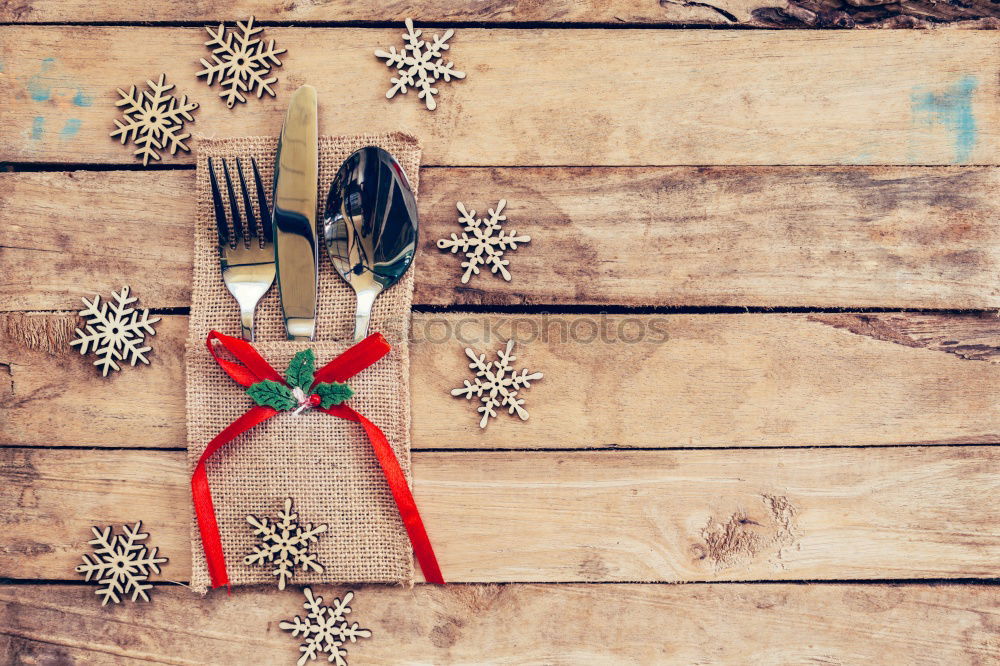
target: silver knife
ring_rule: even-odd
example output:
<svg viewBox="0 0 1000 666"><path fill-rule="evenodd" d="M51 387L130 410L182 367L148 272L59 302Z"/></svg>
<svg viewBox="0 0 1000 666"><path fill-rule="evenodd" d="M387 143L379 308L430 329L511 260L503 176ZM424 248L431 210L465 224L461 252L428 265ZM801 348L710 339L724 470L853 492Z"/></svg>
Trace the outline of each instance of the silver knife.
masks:
<svg viewBox="0 0 1000 666"><path fill-rule="evenodd" d="M312 86L302 85L292 96L279 140L275 161L273 208L274 249L279 290L288 340L312 340L315 333L318 270L317 209L318 163L317 92Z"/></svg>

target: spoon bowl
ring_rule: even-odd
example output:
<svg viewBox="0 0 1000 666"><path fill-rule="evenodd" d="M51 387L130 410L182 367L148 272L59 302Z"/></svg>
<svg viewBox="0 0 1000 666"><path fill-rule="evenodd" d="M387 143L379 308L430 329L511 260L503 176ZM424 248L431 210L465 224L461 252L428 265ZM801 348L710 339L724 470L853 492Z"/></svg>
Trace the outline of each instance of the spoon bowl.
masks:
<svg viewBox="0 0 1000 666"><path fill-rule="evenodd" d="M367 336L373 303L380 293L397 282L411 266L416 248L418 232L418 216L415 198L405 172L391 154L378 147L368 146L353 153L344 161L332 183L327 199L323 224L323 234L328 254L336 271L356 291L357 303L354 337L356 342Z"/></svg>

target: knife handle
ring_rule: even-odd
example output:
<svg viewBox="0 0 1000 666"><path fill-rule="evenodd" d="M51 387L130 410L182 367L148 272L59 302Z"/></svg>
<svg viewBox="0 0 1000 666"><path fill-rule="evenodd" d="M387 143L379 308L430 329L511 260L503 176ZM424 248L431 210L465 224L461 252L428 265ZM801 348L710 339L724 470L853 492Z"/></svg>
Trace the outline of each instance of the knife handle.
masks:
<svg viewBox="0 0 1000 666"><path fill-rule="evenodd" d="M286 322L287 339L298 341L310 341L314 339L315 329L315 318L288 318Z"/></svg>

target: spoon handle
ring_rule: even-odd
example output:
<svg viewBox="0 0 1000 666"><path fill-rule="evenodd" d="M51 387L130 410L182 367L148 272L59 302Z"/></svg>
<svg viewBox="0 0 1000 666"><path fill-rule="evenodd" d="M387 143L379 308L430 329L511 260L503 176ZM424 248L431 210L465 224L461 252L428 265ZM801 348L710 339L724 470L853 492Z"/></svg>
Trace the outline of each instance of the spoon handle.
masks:
<svg viewBox="0 0 1000 666"><path fill-rule="evenodd" d="M381 290L365 290L357 292L357 304L355 324L354 339L355 344L367 337L372 309L376 298Z"/></svg>

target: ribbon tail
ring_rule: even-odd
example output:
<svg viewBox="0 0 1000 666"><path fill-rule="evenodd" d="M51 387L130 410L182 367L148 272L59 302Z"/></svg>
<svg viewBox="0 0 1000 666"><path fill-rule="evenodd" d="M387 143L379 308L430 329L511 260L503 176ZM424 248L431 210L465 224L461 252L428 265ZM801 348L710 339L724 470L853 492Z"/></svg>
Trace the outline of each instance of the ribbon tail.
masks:
<svg viewBox="0 0 1000 666"><path fill-rule="evenodd" d="M441 585L445 584L437 559L405 476L393 449L380 428L349 406L343 404L323 411L359 423L363 426L389 486L412 545L416 559L427 582Z"/></svg>
<svg viewBox="0 0 1000 666"><path fill-rule="evenodd" d="M222 431L209 443L199 459L192 475L191 482L193 502L212 586L214 588L229 584L228 575L206 470L206 461L220 448L236 437L275 415L277 411L269 407L255 406L246 412Z"/></svg>

